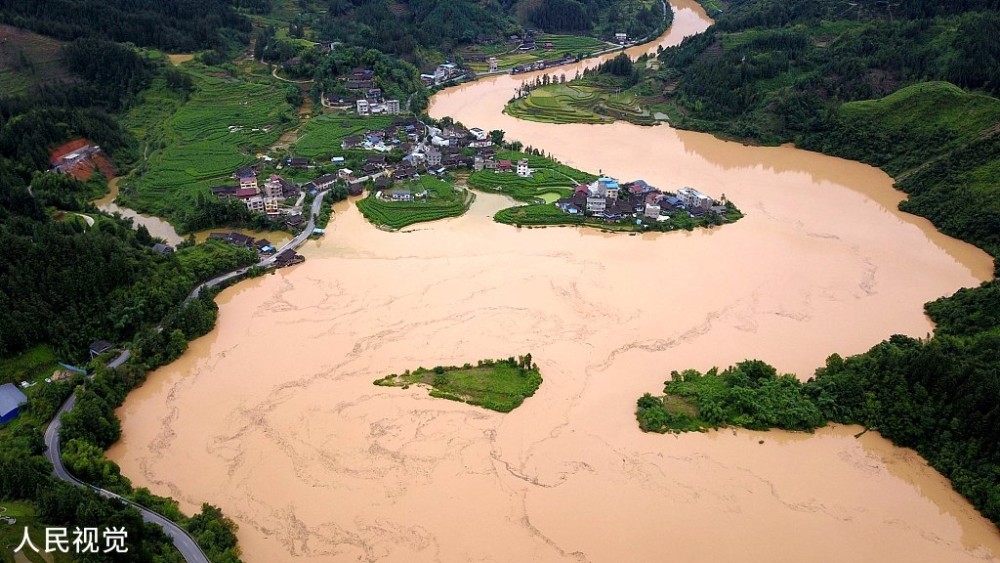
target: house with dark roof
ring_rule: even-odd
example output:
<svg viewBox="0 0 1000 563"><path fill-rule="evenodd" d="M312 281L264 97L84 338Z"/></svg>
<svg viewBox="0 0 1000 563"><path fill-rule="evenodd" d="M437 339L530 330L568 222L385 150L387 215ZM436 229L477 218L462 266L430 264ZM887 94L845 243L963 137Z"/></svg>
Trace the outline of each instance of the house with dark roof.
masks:
<svg viewBox="0 0 1000 563"><path fill-rule="evenodd" d="M215 196L221 199L232 197L234 197L236 193L240 186L219 185L221 186L214 186L210 188L211 193Z"/></svg>
<svg viewBox="0 0 1000 563"><path fill-rule="evenodd" d="M391 179L385 175L381 175L375 179L374 185L376 190L383 190L391 187L392 183Z"/></svg>
<svg viewBox="0 0 1000 563"><path fill-rule="evenodd" d="M312 182L318 190L324 190L330 187L337 181L338 177L336 174L328 174L315 178Z"/></svg>
<svg viewBox="0 0 1000 563"><path fill-rule="evenodd" d="M293 249L287 249L275 257L275 265L280 268L289 266L306 261L304 257L297 254Z"/></svg>
<svg viewBox="0 0 1000 563"><path fill-rule="evenodd" d="M112 348L112 344L110 342L103 340L98 340L90 344L89 349L90 357L94 358L106 352Z"/></svg>
<svg viewBox="0 0 1000 563"><path fill-rule="evenodd" d="M23 405L27 404L28 400L25 394L12 383L7 383L0 386L0 424L5 423L17 417Z"/></svg>
<svg viewBox="0 0 1000 563"><path fill-rule="evenodd" d="M152 246L152 250L157 253L164 255L168 255L174 252L174 248L166 244L161 243L157 243Z"/></svg>

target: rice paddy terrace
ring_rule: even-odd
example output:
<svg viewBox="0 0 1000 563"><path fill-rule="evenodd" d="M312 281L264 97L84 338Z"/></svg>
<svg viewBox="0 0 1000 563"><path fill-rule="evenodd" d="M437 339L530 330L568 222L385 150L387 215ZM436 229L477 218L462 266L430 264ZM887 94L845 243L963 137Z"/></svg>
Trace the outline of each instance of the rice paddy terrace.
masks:
<svg viewBox="0 0 1000 563"><path fill-rule="evenodd" d="M505 113L521 119L551 123L605 123L620 119L643 125L654 125L658 120L658 115L651 112L641 98L631 92L580 81L570 83L545 86L532 90L527 96L517 99L506 106Z"/></svg>
<svg viewBox="0 0 1000 563"><path fill-rule="evenodd" d="M285 129L295 122L294 109L286 100L284 89L276 85L249 81L208 72L192 72L196 88L187 100L160 82L144 94L144 101L127 115L126 124L145 146L146 159L124 185L121 198L130 208L170 218L180 209L190 207L199 192L207 194L210 185L222 183L238 168L254 162L256 153L277 141Z"/></svg>

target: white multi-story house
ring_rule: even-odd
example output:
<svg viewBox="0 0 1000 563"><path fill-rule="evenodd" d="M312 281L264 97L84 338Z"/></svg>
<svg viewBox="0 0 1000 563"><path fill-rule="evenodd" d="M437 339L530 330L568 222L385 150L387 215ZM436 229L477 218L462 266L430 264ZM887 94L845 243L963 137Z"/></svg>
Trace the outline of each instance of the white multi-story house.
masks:
<svg viewBox="0 0 1000 563"><path fill-rule="evenodd" d="M370 115L370 106L369 102L365 99L358 99L356 102L356 109L358 114L362 116L366 116Z"/></svg>
<svg viewBox="0 0 1000 563"><path fill-rule="evenodd" d="M261 196L257 195L244 199L244 201L248 209L252 212L263 212L265 209L264 200Z"/></svg>
<svg viewBox="0 0 1000 563"><path fill-rule="evenodd" d="M687 187L682 187L677 192L677 197L686 208L698 210L709 210L713 204L712 198L693 188Z"/></svg>
<svg viewBox="0 0 1000 563"><path fill-rule="evenodd" d="M603 213L606 209L606 199L603 197L587 197L586 211L590 213Z"/></svg>
<svg viewBox="0 0 1000 563"><path fill-rule="evenodd" d="M646 204L644 210L644 217L651 219L658 219L660 214L661 209L659 205L651 204Z"/></svg>
<svg viewBox="0 0 1000 563"><path fill-rule="evenodd" d="M385 113L392 115L398 115L400 112L400 104L399 100L395 99L385 100Z"/></svg>
<svg viewBox="0 0 1000 563"><path fill-rule="evenodd" d="M518 176L525 177L530 177L532 172L528 165L528 160L524 158L518 161L517 168L516 172Z"/></svg>

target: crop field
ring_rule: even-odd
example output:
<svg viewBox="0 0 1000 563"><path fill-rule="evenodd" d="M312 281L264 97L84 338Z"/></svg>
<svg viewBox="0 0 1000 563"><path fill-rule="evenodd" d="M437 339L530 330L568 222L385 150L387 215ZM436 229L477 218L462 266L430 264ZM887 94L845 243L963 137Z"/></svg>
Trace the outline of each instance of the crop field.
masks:
<svg viewBox="0 0 1000 563"><path fill-rule="evenodd" d="M472 173L467 180L468 185L480 190L501 192L518 200L530 203L569 196L577 183L588 183L597 178L593 175L567 166L544 157L507 151L502 151L497 154L497 160L508 159L515 162L523 158L528 158L529 167L533 169L533 175L527 178L518 176L513 172L497 172L490 170L483 170Z"/></svg>
<svg viewBox="0 0 1000 563"><path fill-rule="evenodd" d="M456 217L465 213L475 197L467 190L456 190L451 184L432 176L422 176L421 179L398 184L386 193L398 190L409 190L415 195L426 190L427 196L411 202L385 201L377 198L374 192L357 202L360 212L373 224L394 229L399 229L416 223L436 220L449 217Z"/></svg>
<svg viewBox="0 0 1000 563"><path fill-rule="evenodd" d="M592 111L600 101L601 95L594 87L563 84L545 87L532 91L527 97L521 98L507 105L504 112L517 118L534 121L553 123L601 123L610 121L610 118L598 115Z"/></svg>
<svg viewBox="0 0 1000 563"><path fill-rule="evenodd" d="M516 45L505 44L514 51L503 54L499 54L496 46L488 46L481 50L481 54L497 56L499 69L509 69L515 66L540 61L555 61L563 59L567 54L578 56L586 56L592 53L610 48L614 45L592 37L565 35L548 35L542 34L536 37L537 48L532 51L523 52L516 50ZM476 72L484 72L488 70L488 62L473 62L468 65ZM552 49L546 49L542 46L547 42L552 43Z"/></svg>
<svg viewBox="0 0 1000 563"><path fill-rule="evenodd" d="M584 217L566 213L552 204L546 203L512 207L500 210L494 215L494 220L499 223L519 226L524 225L579 225L584 223Z"/></svg>
<svg viewBox="0 0 1000 563"><path fill-rule="evenodd" d="M274 85L193 73L197 91L185 102L180 101L162 86L148 91L144 103L129 113L125 120L127 126L147 148L146 161L127 183L123 198L132 208L170 218L177 210L193 205L195 193L210 185L223 182L238 168L253 162L257 152L276 142L287 125L293 121L294 109L286 102L284 92ZM156 102L162 102L168 107L162 107Z"/></svg>
<svg viewBox="0 0 1000 563"><path fill-rule="evenodd" d="M7 25L0 25L0 81L3 93L13 95L25 93L33 86L47 82L72 80L73 78L64 65L61 54L63 42Z"/></svg>
<svg viewBox="0 0 1000 563"><path fill-rule="evenodd" d="M540 88L533 91L526 97L516 100L505 107L504 112L520 119L551 123L603 123L612 121L617 118L640 124L654 124L655 120L639 98L630 92L607 92L596 86L579 84L558 84Z"/></svg>
<svg viewBox="0 0 1000 563"><path fill-rule="evenodd" d="M310 158L316 158L322 156L344 156L345 151L340 147L343 139L352 135L361 135L370 130L381 129L391 124L397 118L393 116L382 116L360 117L355 115L335 114L325 114L311 119L301 129L298 141L294 144L293 151L295 155Z"/></svg>

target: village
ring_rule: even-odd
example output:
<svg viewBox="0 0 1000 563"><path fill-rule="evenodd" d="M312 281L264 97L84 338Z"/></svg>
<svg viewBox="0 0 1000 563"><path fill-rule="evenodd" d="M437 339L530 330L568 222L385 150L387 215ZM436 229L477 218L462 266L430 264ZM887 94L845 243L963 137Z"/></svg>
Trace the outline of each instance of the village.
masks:
<svg viewBox="0 0 1000 563"><path fill-rule="evenodd" d="M610 221L634 219L639 223L652 221L657 222L668 222L674 214L683 213L695 219L710 213L722 215L727 211L725 194L719 202L694 188L686 187L680 188L676 194L661 191L642 180L621 184L616 180L606 177L602 177L591 183L577 185L572 196L558 200L555 205L567 214L593 217Z"/></svg>

